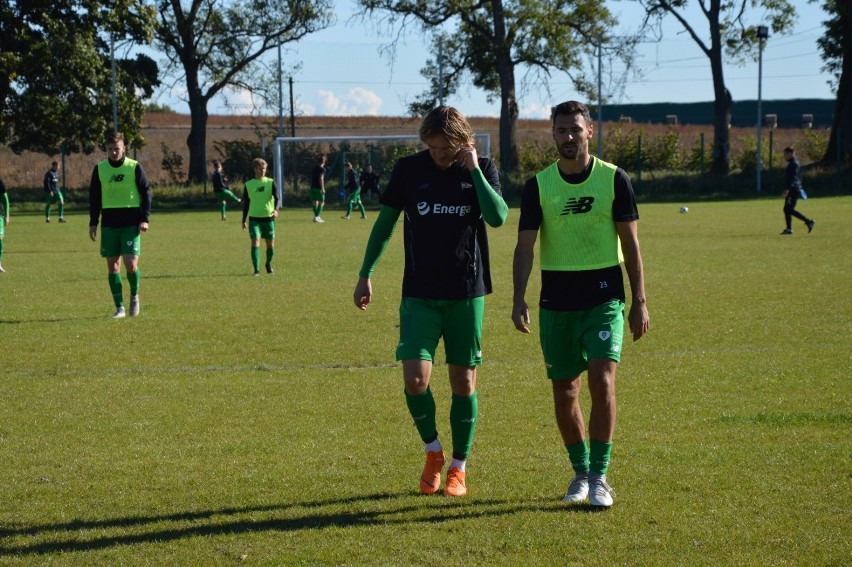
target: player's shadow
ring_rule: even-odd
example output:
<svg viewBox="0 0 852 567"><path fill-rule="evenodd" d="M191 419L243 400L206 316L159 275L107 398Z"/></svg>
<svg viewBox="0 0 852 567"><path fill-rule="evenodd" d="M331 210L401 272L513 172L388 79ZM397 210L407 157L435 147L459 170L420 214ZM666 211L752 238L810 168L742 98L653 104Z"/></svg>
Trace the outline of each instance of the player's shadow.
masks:
<svg viewBox="0 0 852 567"><path fill-rule="evenodd" d="M530 501L483 500L470 498L437 502L443 497L424 497L407 493L380 493L360 497L264 506L254 506L180 513L158 516L135 516L102 520L76 521L54 524L0 527L0 556L20 556L93 551L123 546L174 541L189 538L264 532L290 532L347 527L430 524L532 512L559 513L583 511L583 507L567 506L559 502L534 500ZM170 528L161 525L169 522L193 524ZM267 519L253 520L259 513L271 515ZM351 510L341 511L335 509L348 504ZM22 538L23 544L12 543L12 538ZM380 504L374 509L368 509L372 502ZM90 529L93 537L86 537Z"/></svg>

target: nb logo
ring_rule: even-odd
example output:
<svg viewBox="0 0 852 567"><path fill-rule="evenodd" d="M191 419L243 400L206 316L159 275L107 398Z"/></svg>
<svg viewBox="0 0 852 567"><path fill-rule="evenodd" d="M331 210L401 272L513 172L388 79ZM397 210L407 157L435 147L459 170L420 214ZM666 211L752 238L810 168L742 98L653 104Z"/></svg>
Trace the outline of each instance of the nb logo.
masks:
<svg viewBox="0 0 852 567"><path fill-rule="evenodd" d="M115 174L110 178L110 182L115 182L119 183L123 181L124 179L124 174Z"/></svg>
<svg viewBox="0 0 852 567"><path fill-rule="evenodd" d="M581 214L590 212L594 201L594 197L582 197L578 198L571 198L567 200L563 208L561 215L577 214Z"/></svg>
<svg viewBox="0 0 852 567"><path fill-rule="evenodd" d="M265 188L264 186L260 186L257 190L258 193L263 192L264 192Z"/></svg>

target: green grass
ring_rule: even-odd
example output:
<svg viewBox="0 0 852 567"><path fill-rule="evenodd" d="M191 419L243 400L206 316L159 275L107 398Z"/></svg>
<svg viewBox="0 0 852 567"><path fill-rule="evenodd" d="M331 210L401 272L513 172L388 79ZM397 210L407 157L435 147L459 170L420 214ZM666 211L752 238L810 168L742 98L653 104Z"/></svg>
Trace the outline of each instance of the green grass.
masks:
<svg viewBox="0 0 852 567"><path fill-rule="evenodd" d="M485 361L479 375L480 421L468 471L469 497L459 501L416 494L423 450L403 402L401 372L394 360L402 260L399 228L374 277L374 302L366 313L354 309L351 297L371 222L343 221L331 210L324 225L312 224L309 210L285 210L279 223L275 275L251 278L248 244L235 212L226 224L212 211L154 213L150 231L143 238L142 317L114 322L103 261L87 235L87 216L73 213L68 224L44 224L40 215L15 215L7 228L0 298L0 564L117 565L263 564L346 565L849 565L852 561L852 460L852 358L851 197L806 200L799 207L818 221L811 235L798 223L793 237L782 237L782 200L690 204L689 214L678 214L678 204L642 204L640 227L652 329L641 341L627 345L618 375L619 414L610 480L618 496L611 511L597 513L559 501L569 479L567 456L558 435L536 335L517 334L510 322L511 266L518 212L513 208L507 228L490 231L495 292L486 302ZM447 367L440 362L433 373L440 428L449 444ZM532 276L528 302L536 304L539 277Z"/></svg>

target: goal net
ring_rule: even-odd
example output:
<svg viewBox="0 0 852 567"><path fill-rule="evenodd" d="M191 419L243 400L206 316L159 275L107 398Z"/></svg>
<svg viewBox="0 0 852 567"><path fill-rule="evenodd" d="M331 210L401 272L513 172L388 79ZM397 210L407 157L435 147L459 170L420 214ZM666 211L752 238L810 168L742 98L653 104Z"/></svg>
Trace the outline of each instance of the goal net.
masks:
<svg viewBox="0 0 852 567"><path fill-rule="evenodd" d="M327 156L325 183L327 205L346 202L344 164L351 162L356 175L359 179L369 164L378 177L380 188L387 182L395 162L400 158L422 150L424 146L417 135L388 135L384 136L292 137L281 137L274 139L273 174L276 186L292 202L308 202L312 170L319 162L319 156ZM480 157L490 157L490 134L474 134L476 151ZM367 203L378 202L378 193L362 190L362 199Z"/></svg>

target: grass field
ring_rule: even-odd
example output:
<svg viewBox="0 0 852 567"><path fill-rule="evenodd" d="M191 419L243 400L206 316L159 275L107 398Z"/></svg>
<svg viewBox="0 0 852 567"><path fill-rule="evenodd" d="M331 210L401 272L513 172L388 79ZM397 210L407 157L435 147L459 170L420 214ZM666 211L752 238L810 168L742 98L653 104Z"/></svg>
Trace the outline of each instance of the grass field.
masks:
<svg viewBox="0 0 852 567"><path fill-rule="evenodd" d="M480 420L468 470L469 498L450 499L417 495L423 448L404 406L400 366L394 362L402 259L399 228L374 277L374 300L367 312L356 311L351 296L372 221L342 220L331 210L324 225L312 224L309 210L282 211L274 276L251 277L248 238L240 231L236 212L223 224L215 211L155 213L142 245L142 316L114 322L104 263L87 234L87 215L73 214L68 224L45 224L39 214L13 216L6 233L0 304L0 564L122 565L852 565L852 382L852 197L805 200L799 207L818 221L812 235L799 223L793 236L782 238L782 200L691 204L689 214L678 214L678 204L642 205L640 227L652 329L641 341L626 345L618 376L619 417L609 479L618 496L612 510L601 512L560 502L571 474L558 435L536 335L520 335L510 323L511 265L518 211L513 209L507 226L490 232L495 293L487 298L483 366L479 373ZM449 444L447 367L439 363L433 381L443 439ZM527 301L536 304L539 279L534 275Z"/></svg>

